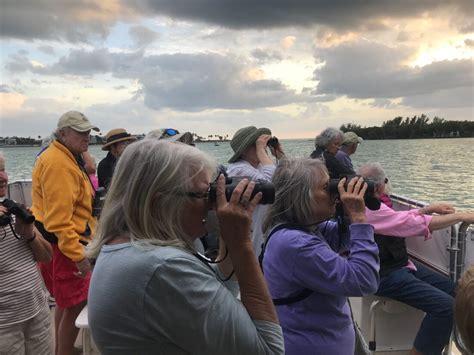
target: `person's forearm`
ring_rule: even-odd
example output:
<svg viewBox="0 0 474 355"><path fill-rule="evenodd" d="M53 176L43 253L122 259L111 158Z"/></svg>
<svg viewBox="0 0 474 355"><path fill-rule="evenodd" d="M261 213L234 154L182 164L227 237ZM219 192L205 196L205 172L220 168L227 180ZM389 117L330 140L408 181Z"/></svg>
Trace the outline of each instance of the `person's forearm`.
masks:
<svg viewBox="0 0 474 355"><path fill-rule="evenodd" d="M252 243L248 243L244 246L240 246L234 250L231 250L230 253L236 276L238 280L241 294L241 300L248 312L251 318L255 320L260 320L269 321L274 323L278 323L278 319L276 313L272 300L259 265L253 251Z"/></svg>
<svg viewBox="0 0 474 355"><path fill-rule="evenodd" d="M272 165L274 164L272 160L267 153L265 149L266 148L261 148L257 147L256 151L257 157L259 160L261 165Z"/></svg>
<svg viewBox="0 0 474 355"><path fill-rule="evenodd" d="M40 262L46 263L51 261L52 255L52 248L49 242L44 239L39 231L35 227L34 233L34 237L27 238L27 242L30 246L32 250L34 257L35 261Z"/></svg>
<svg viewBox="0 0 474 355"><path fill-rule="evenodd" d="M429 225L430 232L444 228L463 221L463 213L451 213L453 214L441 215L434 215Z"/></svg>

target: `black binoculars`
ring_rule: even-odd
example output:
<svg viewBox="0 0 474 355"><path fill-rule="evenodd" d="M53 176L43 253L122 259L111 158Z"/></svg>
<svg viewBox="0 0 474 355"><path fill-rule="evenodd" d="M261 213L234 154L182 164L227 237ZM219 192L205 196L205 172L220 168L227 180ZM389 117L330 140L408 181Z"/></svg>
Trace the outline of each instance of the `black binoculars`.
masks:
<svg viewBox="0 0 474 355"><path fill-rule="evenodd" d="M0 226L5 226L9 224L12 220L11 215L14 215L25 223L30 224L34 222L35 218L26 208L12 200L8 199L4 199L1 203L3 206L7 208L7 213L0 217Z"/></svg>
<svg viewBox="0 0 474 355"><path fill-rule="evenodd" d="M255 180L255 186L250 199L252 199L256 194L260 192L262 193L262 197L258 203L264 205L267 204L273 204L275 197L275 190L273 185L271 182L263 180ZM253 180L247 177L226 177L225 188L225 195L228 202L234 190L240 181L246 178L249 180ZM216 202L217 182L210 183L209 194L209 202Z"/></svg>

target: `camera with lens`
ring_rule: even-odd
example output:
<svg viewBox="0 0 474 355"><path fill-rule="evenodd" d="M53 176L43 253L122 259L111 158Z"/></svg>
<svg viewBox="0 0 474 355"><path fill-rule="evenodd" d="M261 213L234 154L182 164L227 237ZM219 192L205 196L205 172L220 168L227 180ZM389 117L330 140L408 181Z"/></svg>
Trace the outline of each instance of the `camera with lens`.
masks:
<svg viewBox="0 0 474 355"><path fill-rule="evenodd" d="M271 182L263 180L255 180L255 186L250 199L252 199L257 193L261 192L262 196L258 204L266 205L264 204L273 204L275 197L275 190L273 185ZM240 181L246 178L249 180L253 180L248 177L226 177L225 188L225 195L228 202L234 190ZM210 183L209 194L209 202L216 202L217 182Z"/></svg>
<svg viewBox="0 0 474 355"><path fill-rule="evenodd" d="M341 175L339 179L330 179L329 184L329 192L332 194L339 194L338 187L339 181L344 178L346 178L346 180L344 184L344 189L348 190L347 189L349 182L355 177L360 177L356 175ZM364 197L368 197L373 196L375 189L375 182L369 179L364 179L364 181L368 186L366 191Z"/></svg>
<svg viewBox="0 0 474 355"><path fill-rule="evenodd" d="M92 215L96 217L99 217L101 213L104 203L106 195L106 189L103 187L99 187L96 191L93 201L92 206Z"/></svg>
<svg viewBox="0 0 474 355"><path fill-rule="evenodd" d="M25 223L30 224L34 222L35 218L26 208L12 200L8 199L4 199L0 204L7 208L7 212L0 217L0 226L5 226L12 222L11 215L14 215Z"/></svg>
<svg viewBox="0 0 474 355"><path fill-rule="evenodd" d="M267 146L271 147L275 149L276 149L277 145L278 147L279 142L278 138L274 136L270 138L267 143Z"/></svg>

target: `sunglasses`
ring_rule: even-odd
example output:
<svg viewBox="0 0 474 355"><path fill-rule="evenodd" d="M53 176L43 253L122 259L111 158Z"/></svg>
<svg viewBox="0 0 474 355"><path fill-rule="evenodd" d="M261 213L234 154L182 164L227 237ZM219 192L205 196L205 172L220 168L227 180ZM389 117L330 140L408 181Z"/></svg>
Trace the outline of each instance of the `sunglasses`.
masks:
<svg viewBox="0 0 474 355"><path fill-rule="evenodd" d="M175 129L169 128L165 129L164 128L163 134L162 132L161 138L165 137L169 137L174 136L180 133L179 132L179 131Z"/></svg>

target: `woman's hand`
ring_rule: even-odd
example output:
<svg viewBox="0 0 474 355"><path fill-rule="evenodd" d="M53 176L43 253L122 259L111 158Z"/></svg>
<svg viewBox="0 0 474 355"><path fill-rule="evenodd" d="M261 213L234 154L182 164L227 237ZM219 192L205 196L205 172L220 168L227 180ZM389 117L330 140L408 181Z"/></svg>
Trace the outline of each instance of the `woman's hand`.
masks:
<svg viewBox="0 0 474 355"><path fill-rule="evenodd" d="M250 198L255 186L255 182L244 179L237 185L233 192L229 201L226 200L225 191L225 179L223 175L220 175L217 182L216 203L216 212L219 222L221 235L226 244L230 249L239 245L247 243L251 245L250 235L252 216L253 211L260 200L262 195L260 192L251 199Z"/></svg>
<svg viewBox="0 0 474 355"><path fill-rule="evenodd" d="M423 214L430 214L434 213L441 214L446 214L455 213L455 209L454 208L451 204L444 202L437 202L439 203L434 203L420 209L420 213Z"/></svg>
<svg viewBox="0 0 474 355"><path fill-rule="evenodd" d="M8 209L5 207L1 205L0 206L0 217L4 215L8 212Z"/></svg>
<svg viewBox="0 0 474 355"><path fill-rule="evenodd" d="M344 189L344 185L346 181L346 178L341 179L338 184L339 197L344 207L345 212L349 217L352 223L366 223L365 209L364 196L368 185L364 181L363 177L355 177L348 183L347 190Z"/></svg>

